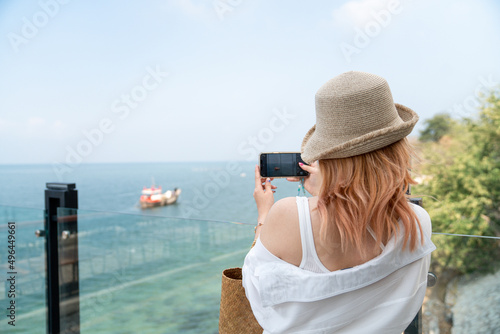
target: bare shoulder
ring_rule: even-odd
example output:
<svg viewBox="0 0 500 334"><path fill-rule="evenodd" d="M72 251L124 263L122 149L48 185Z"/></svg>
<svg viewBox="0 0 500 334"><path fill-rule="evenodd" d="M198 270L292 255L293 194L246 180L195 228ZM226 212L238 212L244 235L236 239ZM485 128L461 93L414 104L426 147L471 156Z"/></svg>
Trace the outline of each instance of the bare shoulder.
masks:
<svg viewBox="0 0 500 334"><path fill-rule="evenodd" d="M294 197L287 197L275 202L270 211L269 214L270 215L274 216L274 218L281 220L280 218L286 217L291 215L294 216L298 216L296 202L296 198Z"/></svg>
<svg viewBox="0 0 500 334"><path fill-rule="evenodd" d="M273 205L266 218L260 236L261 241L266 248L274 255L292 264L299 265L301 260L302 253L300 239L300 229L298 221L298 215L296 201L295 197L288 197L278 201Z"/></svg>
<svg viewBox="0 0 500 334"><path fill-rule="evenodd" d="M294 197L288 197L280 200L274 203L269 212L266 218L262 232L264 234L269 234L275 232L276 230L280 230L290 224L290 223L294 218L298 220L298 215L296 207L296 201Z"/></svg>

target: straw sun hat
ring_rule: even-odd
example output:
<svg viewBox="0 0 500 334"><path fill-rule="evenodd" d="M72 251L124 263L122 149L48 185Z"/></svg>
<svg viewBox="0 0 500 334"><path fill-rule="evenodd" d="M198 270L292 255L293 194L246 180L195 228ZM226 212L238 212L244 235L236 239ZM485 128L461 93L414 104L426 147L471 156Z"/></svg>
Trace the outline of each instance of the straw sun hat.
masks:
<svg viewBox="0 0 500 334"><path fill-rule="evenodd" d="M362 72L350 71L337 76L325 83L317 92L315 96L316 114L316 125L311 128L305 136L302 143L301 154L302 159L308 163L321 159L345 158L370 152L387 146L407 136L412 130L418 119L418 115L411 109L402 105L394 103L390 89L386 80L376 75Z"/></svg>

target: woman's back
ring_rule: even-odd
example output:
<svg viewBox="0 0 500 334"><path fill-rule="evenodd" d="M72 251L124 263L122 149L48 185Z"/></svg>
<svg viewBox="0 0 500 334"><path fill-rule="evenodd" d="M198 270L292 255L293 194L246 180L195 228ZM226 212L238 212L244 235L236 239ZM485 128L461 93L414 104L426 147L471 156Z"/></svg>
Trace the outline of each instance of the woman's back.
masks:
<svg viewBox="0 0 500 334"><path fill-rule="evenodd" d="M273 255L287 262L296 266L300 266L303 256L303 246L296 200L293 196L289 198L285 198L275 203L269 214L269 218L268 223L262 229L260 237L263 244ZM312 197L308 199L308 213L312 230L312 238L314 242L314 248L320 262L327 270L332 271L339 270L356 266L366 262L374 258L380 254L382 248L373 247L376 243L375 239L368 233L364 241L365 247L365 254L361 254L361 252L352 245L347 245L344 251L341 246L340 236L337 229L333 228L333 233L327 242L320 235L321 220L317 208L318 197Z"/></svg>

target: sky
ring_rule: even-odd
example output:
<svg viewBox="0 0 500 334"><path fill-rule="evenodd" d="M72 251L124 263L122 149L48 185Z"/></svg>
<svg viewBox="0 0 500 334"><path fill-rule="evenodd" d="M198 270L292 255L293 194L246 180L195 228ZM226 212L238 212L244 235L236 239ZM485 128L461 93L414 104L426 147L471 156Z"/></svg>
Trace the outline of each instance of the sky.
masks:
<svg viewBox="0 0 500 334"><path fill-rule="evenodd" d="M347 1L180 0L104 1L49 0L31 1L0 1L0 164L51 164L56 168L74 167L84 163L256 160L259 152L274 151L298 151L304 135L315 122L314 95L321 85L338 74L352 70L370 72L384 77L390 85L395 102L408 106L420 114L420 121L411 135L418 136L425 120L445 111L458 118L474 116L479 102L477 97L500 84L500 3L494 0L461 1L457 0L369 0Z"/></svg>

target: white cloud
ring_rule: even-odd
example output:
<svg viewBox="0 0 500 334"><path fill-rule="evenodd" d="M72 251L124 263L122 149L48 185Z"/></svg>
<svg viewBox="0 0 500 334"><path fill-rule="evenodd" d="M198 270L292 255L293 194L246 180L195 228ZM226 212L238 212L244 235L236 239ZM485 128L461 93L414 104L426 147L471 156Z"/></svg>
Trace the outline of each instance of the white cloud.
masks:
<svg viewBox="0 0 500 334"><path fill-rule="evenodd" d="M208 7L203 3L199 2L195 4L196 0L173 0L171 3L180 9L183 13L187 14L190 18L199 19L206 19L209 15L212 16L214 15L212 6Z"/></svg>
<svg viewBox="0 0 500 334"><path fill-rule="evenodd" d="M347 27L352 28L353 26L362 27L369 21L373 20L373 14L383 9L387 9L391 5L400 5L400 1L396 0L353 0L347 2L340 7L334 10L332 14L334 20L334 24L341 27Z"/></svg>
<svg viewBox="0 0 500 334"><path fill-rule="evenodd" d="M62 128L65 126L63 122L61 120L57 120L53 123L53 127L57 129Z"/></svg>

